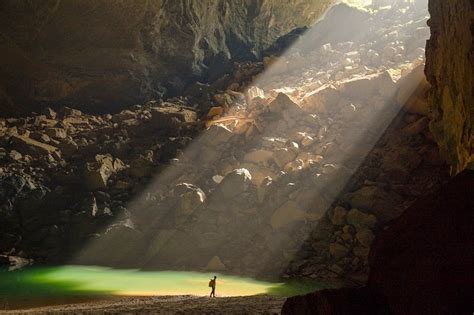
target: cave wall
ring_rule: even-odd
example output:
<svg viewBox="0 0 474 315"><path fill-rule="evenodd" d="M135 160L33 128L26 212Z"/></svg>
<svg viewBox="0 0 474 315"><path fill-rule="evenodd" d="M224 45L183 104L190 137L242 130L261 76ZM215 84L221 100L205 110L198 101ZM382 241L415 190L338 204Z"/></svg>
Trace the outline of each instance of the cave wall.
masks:
<svg viewBox="0 0 474 315"><path fill-rule="evenodd" d="M431 85L432 121L430 127L440 147L442 153L452 168L452 173L456 174L473 164L474 160L473 148L474 140L474 95L473 91L474 83L474 49L473 45L474 29L474 0L430 0L429 9L431 16L429 23L431 30L431 38L427 44L426 76Z"/></svg>
<svg viewBox="0 0 474 315"><path fill-rule="evenodd" d="M279 37L298 27L311 24L327 9L332 0L294 0L290 2L281 0L48 0L42 1L6 0L0 2L0 114L5 116L23 113L45 106L53 106L66 103L85 110L101 112L159 97L165 92L178 93L190 82L197 79L204 80L225 71L231 64L230 60L255 59Z"/></svg>

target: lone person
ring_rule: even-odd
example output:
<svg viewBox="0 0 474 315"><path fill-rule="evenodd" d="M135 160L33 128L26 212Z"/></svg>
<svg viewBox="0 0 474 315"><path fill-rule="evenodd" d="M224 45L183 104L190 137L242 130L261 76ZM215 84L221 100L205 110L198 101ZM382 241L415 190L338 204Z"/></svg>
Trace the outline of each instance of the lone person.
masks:
<svg viewBox="0 0 474 315"><path fill-rule="evenodd" d="M215 292L216 282L216 278L218 277L214 276L214 278L209 281L209 287L213 288L212 289L210 295L210 297L215 297Z"/></svg>

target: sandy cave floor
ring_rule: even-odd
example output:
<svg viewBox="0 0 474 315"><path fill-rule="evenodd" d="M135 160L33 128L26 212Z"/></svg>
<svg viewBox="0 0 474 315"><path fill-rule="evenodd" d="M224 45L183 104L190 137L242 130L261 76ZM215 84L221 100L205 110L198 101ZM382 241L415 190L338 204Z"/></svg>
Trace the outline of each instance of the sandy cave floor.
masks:
<svg viewBox="0 0 474 315"><path fill-rule="evenodd" d="M0 314L280 314L281 309L285 300L284 297L261 296L239 297L224 297L212 298L197 296L161 296L159 297L115 297L101 300L79 303L31 308L19 310L0 311Z"/></svg>

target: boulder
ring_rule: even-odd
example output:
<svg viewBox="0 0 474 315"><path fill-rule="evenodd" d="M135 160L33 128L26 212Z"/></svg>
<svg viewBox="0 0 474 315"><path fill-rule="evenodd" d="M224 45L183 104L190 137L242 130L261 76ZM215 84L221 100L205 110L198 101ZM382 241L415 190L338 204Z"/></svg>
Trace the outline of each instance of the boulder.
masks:
<svg viewBox="0 0 474 315"><path fill-rule="evenodd" d="M285 113L292 117L296 117L301 115L305 113L304 112L298 104L292 99L287 95L283 93L279 93L275 99L269 105L269 110L272 112L282 115Z"/></svg>
<svg viewBox="0 0 474 315"><path fill-rule="evenodd" d="M186 123L195 122L197 119L197 115L194 111L187 109L171 104L164 103L162 107L155 107L151 108L151 118L150 122L154 124L158 127L170 127L175 126L180 123Z"/></svg>
<svg viewBox="0 0 474 315"><path fill-rule="evenodd" d="M234 135L231 130L224 126L219 124L215 124L217 125L213 125L203 133L202 138L205 143L210 145L217 146L224 144L230 141L231 139Z"/></svg>
<svg viewBox="0 0 474 315"><path fill-rule="evenodd" d="M355 227L357 230L365 228L374 228L377 222L377 218L372 214L367 214L357 209L352 209L348 212L347 217L347 223Z"/></svg>
<svg viewBox="0 0 474 315"><path fill-rule="evenodd" d="M236 169L230 173L226 175L219 185L219 189L222 194L222 198L228 199L236 197L245 192L252 186L253 186L252 179L250 172L246 169L242 168L243 169Z"/></svg>
<svg viewBox="0 0 474 315"><path fill-rule="evenodd" d="M88 190L96 190L103 189L107 187L107 182L109 178L112 174L116 173L124 169L125 167L124 163L118 158L114 159L109 153L105 155L96 155L95 162L87 163L86 168L83 173L83 177L85 185Z"/></svg>
<svg viewBox="0 0 474 315"><path fill-rule="evenodd" d="M245 94L245 99L246 97L247 104L251 104L254 99L256 98L260 98L264 99L265 98L265 94L263 90L258 87L254 86L252 86L248 88Z"/></svg>
<svg viewBox="0 0 474 315"><path fill-rule="evenodd" d="M21 153L30 155L36 157L50 154L55 155L60 153L58 148L45 143L40 142L24 136L13 135L11 138L11 142L14 148Z"/></svg>
<svg viewBox="0 0 474 315"><path fill-rule="evenodd" d="M194 185L185 183L182 183L175 186L174 194L179 198L177 212L180 215L189 215L193 213L196 209L200 208L204 204L206 200L206 196L204 192L198 187Z"/></svg>
<svg viewBox="0 0 474 315"><path fill-rule="evenodd" d="M381 73L370 75L360 78L351 79L342 83L340 87L341 91L348 99L353 100L363 100L370 99L376 95L380 95L387 98L394 97L396 92L396 85L394 80L392 76L388 71L383 71L385 72Z"/></svg>
<svg viewBox="0 0 474 315"><path fill-rule="evenodd" d="M401 214L402 211L400 205L402 199L399 195L392 191L388 192L376 186L365 186L350 195L350 203L353 208L362 209L368 211L372 211L378 219L385 222L394 218Z"/></svg>
<svg viewBox="0 0 474 315"><path fill-rule="evenodd" d="M332 85L325 85L313 91L308 93L303 97L302 102L305 108L311 109L313 111L321 113L325 113L334 109L339 102L341 97L340 91Z"/></svg>
<svg viewBox="0 0 474 315"><path fill-rule="evenodd" d="M44 132L50 137L56 139L63 139L67 137L67 134L65 129L61 128L49 128Z"/></svg>

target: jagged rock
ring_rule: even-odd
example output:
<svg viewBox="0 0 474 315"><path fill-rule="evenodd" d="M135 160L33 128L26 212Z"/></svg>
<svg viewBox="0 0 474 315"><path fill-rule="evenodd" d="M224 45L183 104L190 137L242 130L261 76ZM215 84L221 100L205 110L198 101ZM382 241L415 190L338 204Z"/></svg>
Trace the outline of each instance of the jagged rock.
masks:
<svg viewBox="0 0 474 315"><path fill-rule="evenodd" d="M284 113L288 113L293 118L303 114L304 113L300 106L287 95L283 93L279 93L275 99L274 101L269 104L269 110L272 112L277 113L281 115L284 115Z"/></svg>
<svg viewBox="0 0 474 315"><path fill-rule="evenodd" d="M57 139L62 139L66 138L67 134L65 130L62 128L47 128L45 132L49 137Z"/></svg>
<svg viewBox="0 0 474 315"><path fill-rule="evenodd" d="M214 146L218 146L222 144L226 143L235 135L228 128L222 125L212 125L210 128L205 131L202 137L203 137L203 141Z"/></svg>
<svg viewBox="0 0 474 315"><path fill-rule="evenodd" d="M32 139L27 137L13 135L11 139L12 144L15 149L24 154L28 154L32 156L38 156L52 154L56 155L60 153L58 148Z"/></svg>
<svg viewBox="0 0 474 315"><path fill-rule="evenodd" d="M86 188L89 190L96 190L106 188L109 177L113 174L124 169L124 163L119 159L115 159L109 154L105 155L96 155L95 162L91 163L87 163L87 165L83 175Z"/></svg>

